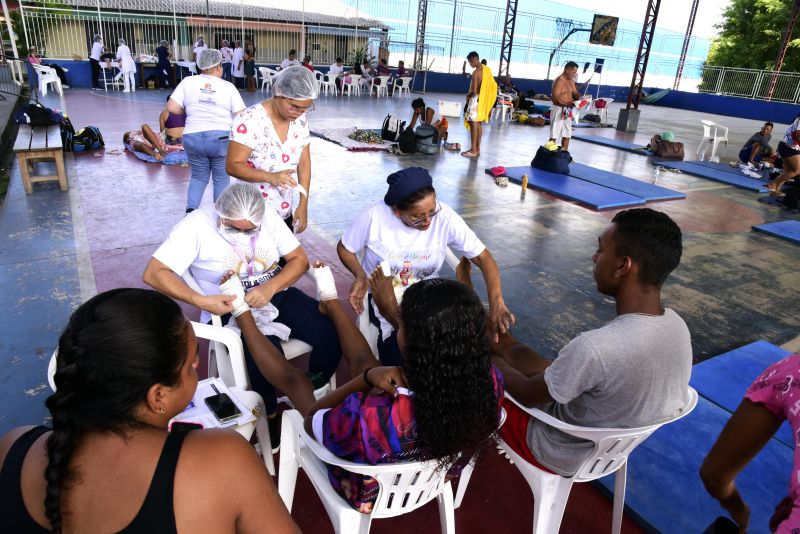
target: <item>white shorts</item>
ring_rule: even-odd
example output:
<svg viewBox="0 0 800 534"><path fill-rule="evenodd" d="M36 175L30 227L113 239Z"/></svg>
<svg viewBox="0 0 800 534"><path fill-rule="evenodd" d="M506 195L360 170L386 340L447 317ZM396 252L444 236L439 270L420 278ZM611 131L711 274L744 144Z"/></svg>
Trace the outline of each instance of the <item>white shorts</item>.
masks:
<svg viewBox="0 0 800 534"><path fill-rule="evenodd" d="M560 137L570 139L572 135L573 117L574 108L553 105L551 109L550 120L550 138L556 140Z"/></svg>
<svg viewBox="0 0 800 534"><path fill-rule="evenodd" d="M478 118L478 96L472 96L467 106L467 110L465 114L465 120L468 122L477 122Z"/></svg>

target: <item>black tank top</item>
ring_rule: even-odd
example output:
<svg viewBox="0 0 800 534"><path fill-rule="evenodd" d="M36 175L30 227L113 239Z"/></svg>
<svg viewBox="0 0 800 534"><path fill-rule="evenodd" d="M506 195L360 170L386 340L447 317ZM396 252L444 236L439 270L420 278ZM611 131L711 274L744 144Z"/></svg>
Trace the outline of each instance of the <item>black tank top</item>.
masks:
<svg viewBox="0 0 800 534"><path fill-rule="evenodd" d="M173 504L174 475L180 451L186 432L177 432L168 434L148 491L142 506L133 520L119 534L177 533ZM0 471L0 500L3 504L4 511L0 516L0 532L11 532L23 534L48 534L50 531L35 522L26 509L21 492L21 474L23 462L29 449L40 436L52 429L42 426L38 426L25 433L11 447Z"/></svg>

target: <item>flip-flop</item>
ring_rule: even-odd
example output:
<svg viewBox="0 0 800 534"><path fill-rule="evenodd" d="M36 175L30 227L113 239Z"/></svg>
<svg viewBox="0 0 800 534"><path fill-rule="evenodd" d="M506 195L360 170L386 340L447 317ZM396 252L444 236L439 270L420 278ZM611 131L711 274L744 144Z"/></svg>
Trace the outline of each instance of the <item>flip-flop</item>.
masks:
<svg viewBox="0 0 800 534"><path fill-rule="evenodd" d="M463 152L462 151L461 156L469 158L475 158L479 156L481 154L470 154L467 152Z"/></svg>

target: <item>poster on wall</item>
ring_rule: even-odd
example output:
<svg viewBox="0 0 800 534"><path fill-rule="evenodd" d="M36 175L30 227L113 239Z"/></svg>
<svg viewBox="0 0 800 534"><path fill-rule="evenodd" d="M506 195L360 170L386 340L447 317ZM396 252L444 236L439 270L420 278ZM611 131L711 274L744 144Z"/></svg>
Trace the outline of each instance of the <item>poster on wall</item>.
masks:
<svg viewBox="0 0 800 534"><path fill-rule="evenodd" d="M615 41L619 19L618 17L614 17L595 14L590 35L589 43L607 46L613 46Z"/></svg>

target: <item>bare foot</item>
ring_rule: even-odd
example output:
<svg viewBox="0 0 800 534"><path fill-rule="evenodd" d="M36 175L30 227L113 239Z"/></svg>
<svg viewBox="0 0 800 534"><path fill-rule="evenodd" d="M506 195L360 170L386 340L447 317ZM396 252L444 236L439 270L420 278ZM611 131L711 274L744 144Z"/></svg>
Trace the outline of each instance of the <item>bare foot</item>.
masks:
<svg viewBox="0 0 800 534"><path fill-rule="evenodd" d="M377 266L369 278L370 286L372 297L381 314L385 317L389 317L393 314L397 314L398 308L397 300L395 297L392 282L392 278L384 275L380 266Z"/></svg>
<svg viewBox="0 0 800 534"><path fill-rule="evenodd" d="M478 157L479 155L479 153L473 152L471 149L470 151L462 152L461 155L465 157L471 157L469 158Z"/></svg>
<svg viewBox="0 0 800 534"><path fill-rule="evenodd" d="M471 273L472 267L471 262L467 258L462 256L460 260L458 265L456 266L455 271L457 281L470 288L473 288L471 277Z"/></svg>

